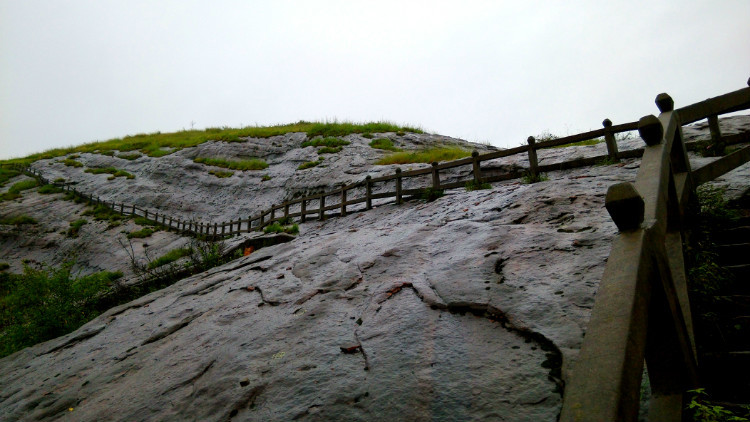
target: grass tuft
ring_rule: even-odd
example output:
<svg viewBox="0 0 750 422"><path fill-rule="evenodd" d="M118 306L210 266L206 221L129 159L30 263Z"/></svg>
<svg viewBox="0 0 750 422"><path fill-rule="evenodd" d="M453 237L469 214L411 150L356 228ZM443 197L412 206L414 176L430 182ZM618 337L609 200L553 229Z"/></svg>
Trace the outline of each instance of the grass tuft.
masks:
<svg viewBox="0 0 750 422"><path fill-rule="evenodd" d="M164 265L169 264L183 257L188 256L193 252L190 248L179 248L170 251L158 258L152 261L148 265L148 269L153 269Z"/></svg>
<svg viewBox="0 0 750 422"><path fill-rule="evenodd" d="M299 233L299 228L298 224L284 225L280 224L280 222L274 222L274 223L264 228L264 233L268 234L269 233L285 233L295 235Z"/></svg>
<svg viewBox="0 0 750 422"><path fill-rule="evenodd" d="M209 174L213 175L218 178L227 178L233 175L235 173L231 171L209 170Z"/></svg>
<svg viewBox="0 0 750 422"><path fill-rule="evenodd" d="M57 186L51 184L47 184L39 188L37 192L41 194L51 194L62 193L63 189Z"/></svg>
<svg viewBox="0 0 750 422"><path fill-rule="evenodd" d="M37 222L34 218L24 215L20 215L20 216L0 218L0 224L5 225L13 225L18 226L28 224L37 224Z"/></svg>
<svg viewBox="0 0 750 422"><path fill-rule="evenodd" d="M427 163L447 161L463 158L471 155L471 151L458 147L436 147L418 151L410 152L405 151L392 153L382 158L375 163L379 165L396 164L423 163Z"/></svg>
<svg viewBox="0 0 750 422"><path fill-rule="evenodd" d="M125 177L128 179L134 179L135 176L123 170L120 170L113 167L108 167L104 168L88 168L84 171L87 173L96 174L111 174L111 177L108 178L109 181L117 177Z"/></svg>
<svg viewBox="0 0 750 422"><path fill-rule="evenodd" d="M143 156L139 153L135 152L136 153L122 153L117 155L117 157L123 159L131 161L141 157Z"/></svg>
<svg viewBox="0 0 750 422"><path fill-rule="evenodd" d="M83 164L80 162L69 158L61 161L61 162L67 166L72 167L83 167Z"/></svg>
<svg viewBox="0 0 750 422"><path fill-rule="evenodd" d="M312 161L303 163L298 166L297 170L302 170L318 166L319 165L323 162L323 158L321 156L318 161Z"/></svg>
<svg viewBox="0 0 750 422"><path fill-rule="evenodd" d="M151 236L156 230L156 229L149 227L143 227L145 228L128 233L126 237L129 239L136 238L145 238Z"/></svg>
<svg viewBox="0 0 750 422"><path fill-rule="evenodd" d="M228 160L219 158L197 157L194 162L213 166L235 170L261 170L267 168L268 164L264 160L257 158L246 160Z"/></svg>
<svg viewBox="0 0 750 422"><path fill-rule="evenodd" d="M386 150L396 152L402 151L402 150L394 146L393 142L387 138L379 138L372 140L369 144L369 146L376 149Z"/></svg>
<svg viewBox="0 0 750 422"><path fill-rule="evenodd" d="M301 145L302 148L310 146L319 147L326 147L333 148L345 146L350 144L350 142L340 139L336 137L326 137L324 138L318 138L306 141L304 141Z"/></svg>
<svg viewBox="0 0 750 422"><path fill-rule="evenodd" d="M80 219L70 223L70 227L66 233L66 236L73 238L79 237L78 236L79 232L82 226L88 223L89 222L85 219Z"/></svg>
<svg viewBox="0 0 750 422"><path fill-rule="evenodd" d="M465 189L468 191L492 189L492 187L490 183L486 183L478 182L473 180L465 183Z"/></svg>

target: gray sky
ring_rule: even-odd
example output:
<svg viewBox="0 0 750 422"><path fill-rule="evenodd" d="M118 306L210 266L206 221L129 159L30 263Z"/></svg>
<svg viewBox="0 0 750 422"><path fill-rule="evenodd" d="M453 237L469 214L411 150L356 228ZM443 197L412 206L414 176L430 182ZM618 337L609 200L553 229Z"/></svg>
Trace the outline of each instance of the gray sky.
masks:
<svg viewBox="0 0 750 422"><path fill-rule="evenodd" d="M657 111L653 101L657 93L668 92L680 106L744 87L750 74L750 0L616 1L318 1L213 1L0 0L0 158L19 156L48 149L140 133L205 127L278 124L303 120L387 120L421 126L428 131L504 147L520 145L528 136L548 131L562 136L600 127L604 117L620 124Z"/></svg>

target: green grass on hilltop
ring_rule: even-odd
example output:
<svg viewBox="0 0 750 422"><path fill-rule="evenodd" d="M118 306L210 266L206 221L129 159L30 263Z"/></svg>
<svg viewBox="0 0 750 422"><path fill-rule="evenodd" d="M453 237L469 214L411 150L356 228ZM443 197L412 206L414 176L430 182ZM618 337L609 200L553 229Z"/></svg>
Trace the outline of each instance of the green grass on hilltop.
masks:
<svg viewBox="0 0 750 422"><path fill-rule="evenodd" d="M240 142L244 137L266 138L293 132L304 132L311 138L318 136L327 137L343 136L354 133L405 132L423 133L422 129L414 127L402 126L387 122L354 123L350 122L314 122L300 121L296 123L270 126L256 126L240 128L208 128L204 130L187 130L171 133L158 133L130 135L105 141L93 142L73 147L51 149L22 158L0 161L0 163L16 163L27 164L42 159L49 159L63 156L73 153L95 153L110 155L111 151L127 152L138 151L153 157L157 157L169 154L184 148L192 147L208 141Z"/></svg>
<svg viewBox="0 0 750 422"><path fill-rule="evenodd" d="M463 158L471 155L471 151L458 147L452 146L450 147L440 147L430 148L422 150L410 152L406 151L392 153L380 159L375 163L381 165L394 164L427 163L447 161Z"/></svg>

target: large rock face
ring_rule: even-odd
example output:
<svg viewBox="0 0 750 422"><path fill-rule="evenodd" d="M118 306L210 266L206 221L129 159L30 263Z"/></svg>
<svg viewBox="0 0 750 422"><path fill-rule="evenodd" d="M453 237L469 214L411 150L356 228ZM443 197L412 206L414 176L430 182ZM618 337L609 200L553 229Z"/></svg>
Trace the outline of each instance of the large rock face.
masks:
<svg viewBox="0 0 750 422"><path fill-rule="evenodd" d="M582 341L593 300L616 229L604 209L604 195L609 184L634 180L639 162L631 159L621 164L550 173L549 181L528 185L513 181L493 185L493 189L468 192L458 189L431 203L413 200L399 206L384 203L370 211L301 225L301 234L294 241L266 248L106 312L74 333L24 350L0 360L0 420L446 420L555 421L559 413L564 383ZM550 158L589 153L586 147L549 151ZM737 171L747 181L750 165Z"/></svg>

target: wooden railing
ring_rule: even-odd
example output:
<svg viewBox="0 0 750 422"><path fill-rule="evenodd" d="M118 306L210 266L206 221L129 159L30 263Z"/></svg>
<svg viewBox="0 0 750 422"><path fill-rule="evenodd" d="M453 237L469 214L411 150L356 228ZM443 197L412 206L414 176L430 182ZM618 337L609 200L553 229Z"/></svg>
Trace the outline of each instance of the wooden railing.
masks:
<svg viewBox="0 0 750 422"><path fill-rule="evenodd" d="M646 145L635 183L621 183L609 187L606 198L606 207L621 233L615 240L599 287L584 341L571 378L566 386L561 421L635 421L639 412L641 379L645 360L652 393L649 409L649 421L681 421L684 407L683 394L698 383L698 364L696 356L682 247L683 218L696 186L726 173L750 160L750 145L695 171L691 170L682 136L681 125L708 117L713 139L722 140L717 123L717 115L750 108L750 87L674 111L669 95L661 94L655 99L661 115L641 118L637 127Z"/></svg>
<svg viewBox="0 0 750 422"><path fill-rule="evenodd" d="M619 151L615 134L638 130L638 121L614 125L609 119L604 119L601 129L541 142L529 137L526 145L483 154L474 151L471 157L440 163L435 162L428 168L406 171L396 168L394 174L373 178L369 176L358 182L343 185L334 190L284 202L262 211L257 215L219 223L177 217L135 205L106 201L89 193L81 192L69 184L62 184L63 188L96 204L103 204L125 215L143 216L169 229L189 235L217 238L260 230L273 223L289 218L304 222L311 218L322 220L334 215L345 216L354 205L363 204L365 210L371 209L374 201L393 198L396 204L402 203L404 198L422 195L427 189L438 190L458 188L465 186L467 182L480 183L489 183L528 176L534 178L545 172L589 166L605 161L614 162L624 158L635 158L643 155L643 149ZM718 128L716 115L741 109L737 107L726 109L715 108L717 101L739 102L744 97L741 90L691 105L676 111L689 115L689 123L708 117L714 142L728 144L745 141L745 138L732 138L722 137ZM603 137L607 147L607 155L576 159L552 164L540 165L537 155L538 150L562 146ZM482 167L483 162L525 153L528 159L528 168L523 170L494 174L491 167ZM472 176L468 179L447 181L441 180L441 172L462 167ZM45 183L50 183L37 171L30 168L23 168Z"/></svg>

